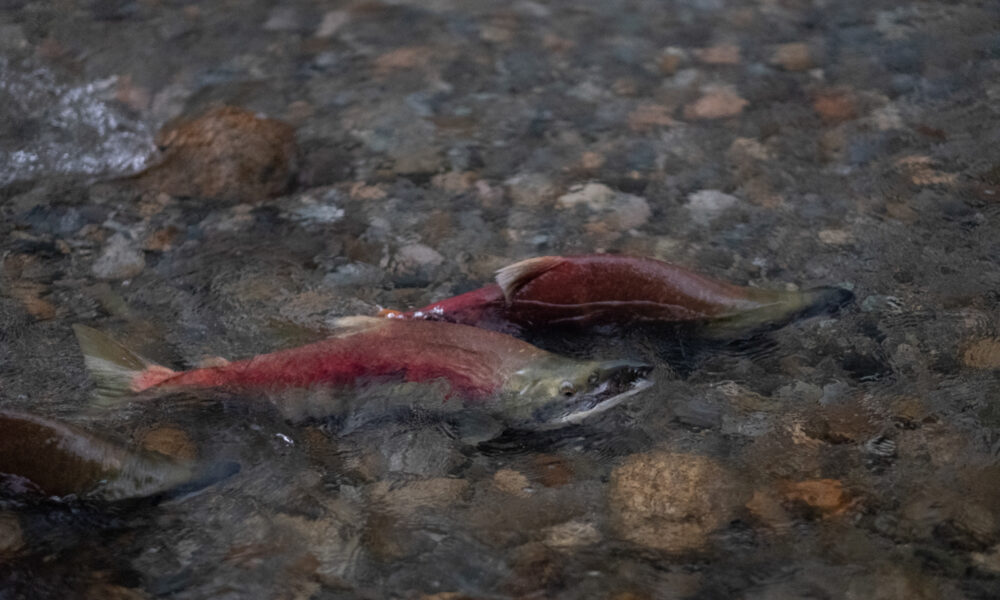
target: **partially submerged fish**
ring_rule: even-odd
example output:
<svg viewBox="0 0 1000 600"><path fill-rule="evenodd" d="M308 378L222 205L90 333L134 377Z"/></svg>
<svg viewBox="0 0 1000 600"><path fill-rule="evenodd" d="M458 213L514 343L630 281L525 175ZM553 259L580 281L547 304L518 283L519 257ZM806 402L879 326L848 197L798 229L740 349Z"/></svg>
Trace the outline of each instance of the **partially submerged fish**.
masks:
<svg viewBox="0 0 1000 600"><path fill-rule="evenodd" d="M408 312L383 310L381 316L399 319L439 320L503 331L568 324L585 326L637 322L703 322L719 329L753 328L839 307L854 298L850 291L834 287L821 287L794 292L743 287L712 279L675 265L654 259L615 255L587 255L569 257L547 256L529 259L500 269L496 277L497 283Z"/></svg>
<svg viewBox="0 0 1000 600"><path fill-rule="evenodd" d="M113 443L73 426L34 415L0 409L0 475L11 476L28 481L27 487L48 496L75 496L104 500L147 497L168 492L174 494L203 487L239 468L228 462L220 472L197 471L193 463L178 461L159 453L143 450L131 450Z"/></svg>
<svg viewBox="0 0 1000 600"><path fill-rule="evenodd" d="M632 361L580 361L555 355L512 337L464 325L358 317L340 319L331 337L319 342L207 368L176 371L149 362L89 327L74 325L87 365L97 385L98 397L106 401L130 393L208 388L239 392L277 392L293 389L355 386L371 380L444 384L444 393L433 400L417 395L418 400L402 398L402 402L416 401L435 404L419 408L449 412L471 408L480 409L515 427L544 428L577 423L590 415L612 407L650 384L644 376L652 367ZM332 412L337 405L336 394L327 394Z"/></svg>

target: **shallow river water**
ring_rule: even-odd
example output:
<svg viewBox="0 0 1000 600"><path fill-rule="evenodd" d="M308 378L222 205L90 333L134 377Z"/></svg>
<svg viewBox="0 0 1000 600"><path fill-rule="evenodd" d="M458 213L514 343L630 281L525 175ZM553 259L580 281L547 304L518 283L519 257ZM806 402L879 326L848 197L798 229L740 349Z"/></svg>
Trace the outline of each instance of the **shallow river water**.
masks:
<svg viewBox="0 0 1000 600"><path fill-rule="evenodd" d="M5 0L0 15L0 407L66 422L127 448L145 448L205 466L239 464L240 471L192 494L111 502L87 498L41 498L0 479L0 598L385 598L830 599L996 598L1000 590L1000 7L992 2L844 0L530 1L58 1ZM338 317L417 307L487 284L498 268L531 256L602 252L656 257L740 285L779 289L837 285L854 290L856 301L836 314L813 317L741 339L701 339L690 330L533 331L530 342L573 357L638 359L654 364L652 387L578 426L540 432L500 431L471 440L453 418L376 409L384 396L420 399L427 389L384 384L349 392L377 407L324 418L275 408L302 399L175 393L98 408L71 325L93 326L161 364L187 369L210 357L242 358L321 339Z"/></svg>

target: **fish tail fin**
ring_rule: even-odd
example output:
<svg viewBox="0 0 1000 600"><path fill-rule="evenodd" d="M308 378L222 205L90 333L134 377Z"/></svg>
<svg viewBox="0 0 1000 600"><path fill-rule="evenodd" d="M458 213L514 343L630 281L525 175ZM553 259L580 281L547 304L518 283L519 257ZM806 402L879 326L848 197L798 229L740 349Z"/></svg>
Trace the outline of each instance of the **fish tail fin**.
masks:
<svg viewBox="0 0 1000 600"><path fill-rule="evenodd" d="M738 312L708 325L709 336L716 335L725 337L781 327L797 320L827 314L833 314L854 300L854 294L850 290L832 286L823 286L796 292L784 292L762 291L760 296L761 306L750 310Z"/></svg>
<svg viewBox="0 0 1000 600"><path fill-rule="evenodd" d="M527 259L500 269L496 272L496 280L503 292L505 300L509 302L515 292L530 280L564 262L565 258L557 256L544 256Z"/></svg>
<svg viewBox="0 0 1000 600"><path fill-rule="evenodd" d="M96 386L94 399L94 403L101 406L109 406L115 404L123 397L150 388L177 373L144 358L97 330L80 324L74 324L73 328L89 373Z"/></svg>
<svg viewBox="0 0 1000 600"><path fill-rule="evenodd" d="M825 314L832 314L854 301L854 293L848 289L831 286L822 286L802 291L803 306L795 317L803 318Z"/></svg>

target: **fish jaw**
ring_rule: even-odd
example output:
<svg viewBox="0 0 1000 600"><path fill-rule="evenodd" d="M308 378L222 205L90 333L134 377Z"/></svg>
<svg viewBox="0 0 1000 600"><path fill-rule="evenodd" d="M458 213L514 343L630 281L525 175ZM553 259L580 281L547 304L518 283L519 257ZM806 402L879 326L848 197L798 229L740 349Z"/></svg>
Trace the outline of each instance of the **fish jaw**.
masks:
<svg viewBox="0 0 1000 600"><path fill-rule="evenodd" d="M644 376L653 368L647 365L628 366L624 365L615 377L604 382L596 389L575 401L565 411L555 416L539 415L535 418L544 424L543 428L556 428L569 425L579 424L594 415L602 413L620 404L625 400L652 386L653 381Z"/></svg>
<svg viewBox="0 0 1000 600"><path fill-rule="evenodd" d="M497 412L499 416L515 427L539 430L552 429L580 423L592 416L604 412L653 384L647 376L652 369L651 365L635 361L623 360L598 362L592 361L581 362L553 356L547 361L527 367L514 374L506 384Z"/></svg>

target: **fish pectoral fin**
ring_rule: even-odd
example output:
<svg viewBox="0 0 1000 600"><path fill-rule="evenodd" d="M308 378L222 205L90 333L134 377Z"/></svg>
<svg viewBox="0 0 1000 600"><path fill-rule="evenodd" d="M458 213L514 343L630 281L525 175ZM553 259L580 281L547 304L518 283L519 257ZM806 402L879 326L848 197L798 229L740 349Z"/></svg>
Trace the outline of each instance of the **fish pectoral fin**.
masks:
<svg viewBox="0 0 1000 600"><path fill-rule="evenodd" d="M496 272L496 281L503 292L505 301L510 302L511 296L521 287L529 281L562 263L564 259L558 256L543 256L529 259L504 267Z"/></svg>

